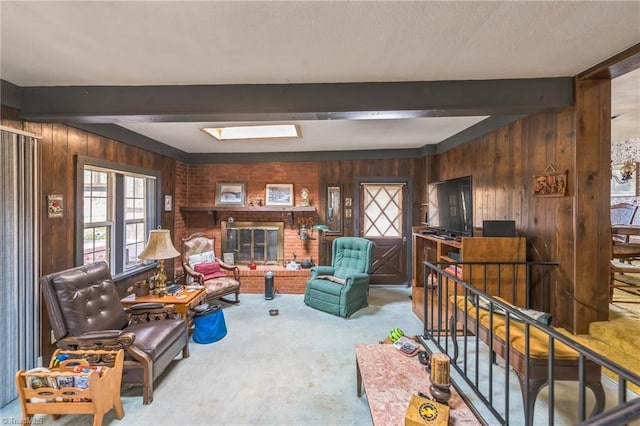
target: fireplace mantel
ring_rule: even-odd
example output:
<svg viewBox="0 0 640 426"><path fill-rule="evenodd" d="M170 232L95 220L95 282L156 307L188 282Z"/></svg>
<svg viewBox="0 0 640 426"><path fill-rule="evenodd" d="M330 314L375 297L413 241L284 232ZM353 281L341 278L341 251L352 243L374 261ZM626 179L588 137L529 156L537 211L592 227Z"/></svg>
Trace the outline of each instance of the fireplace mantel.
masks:
<svg viewBox="0 0 640 426"><path fill-rule="evenodd" d="M205 212L209 214L212 225L215 225L217 221L217 212L277 212L286 213L289 218L290 223L294 224L294 213L316 212L316 206L310 206L305 207L299 206L206 206L198 205L196 206L184 206L180 207L180 211L183 215L192 212Z"/></svg>

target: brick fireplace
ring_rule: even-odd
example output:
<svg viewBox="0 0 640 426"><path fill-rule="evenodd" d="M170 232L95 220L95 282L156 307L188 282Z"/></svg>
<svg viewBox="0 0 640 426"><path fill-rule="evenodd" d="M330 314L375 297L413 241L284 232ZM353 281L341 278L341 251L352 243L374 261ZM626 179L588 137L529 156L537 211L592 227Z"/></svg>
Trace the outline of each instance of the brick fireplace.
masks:
<svg viewBox="0 0 640 426"><path fill-rule="evenodd" d="M243 293L264 293L264 276L266 272L270 271L275 273L274 277L275 291L280 293L303 294L310 275L309 269L291 270L286 269L285 265L293 259L293 252L285 258L285 233L286 227L284 222L248 221L234 221L221 223L221 253L233 253L235 263L240 269ZM251 270L249 266L253 260L257 265L256 270ZM295 232L288 229L288 233ZM303 259L298 257L298 261Z"/></svg>
<svg viewBox="0 0 640 426"><path fill-rule="evenodd" d="M319 239L300 240L298 233L297 218L311 216L319 223L318 212L322 204L318 176L318 162L273 162L254 165L243 163L187 164L177 161L176 174L177 185L174 202L177 207L173 216L175 220L174 241L178 249L181 238L185 238L195 232L203 232L215 239L215 254L221 258L228 247L223 246L223 223L235 225L242 222L278 222L282 227L282 244L275 263L265 254L265 262L259 263L256 270L248 269L252 254L247 254L248 261L243 257L236 262L240 270L242 283L241 293L264 293L264 273L270 270L275 272L274 280L276 291L282 293L303 293L309 274L309 270L290 271L284 268L284 264L292 260L294 255L300 260L312 258L317 264L319 253ZM265 186L271 183L294 183L294 198L292 206L215 206L217 182L246 182L246 196L252 200L259 196L265 199ZM302 211L300 193L301 188L307 188L312 207ZM178 257L174 265L180 269ZM258 260L254 250L254 260Z"/></svg>
<svg viewBox="0 0 640 426"><path fill-rule="evenodd" d="M284 231L285 227L283 222L256 222L252 221L240 222L221 222L221 248L223 254L233 254L236 265L249 265L253 260L256 264L271 265L284 265Z"/></svg>

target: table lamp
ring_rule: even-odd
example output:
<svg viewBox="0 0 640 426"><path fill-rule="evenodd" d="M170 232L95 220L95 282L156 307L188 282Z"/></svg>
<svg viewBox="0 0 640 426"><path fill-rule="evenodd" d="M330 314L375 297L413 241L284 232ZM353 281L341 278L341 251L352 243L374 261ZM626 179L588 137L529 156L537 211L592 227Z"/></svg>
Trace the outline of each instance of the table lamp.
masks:
<svg viewBox="0 0 640 426"><path fill-rule="evenodd" d="M319 234L320 237L322 237L323 233L329 230L329 228L327 225L321 224L317 224L312 226L312 230L317 230Z"/></svg>
<svg viewBox="0 0 640 426"><path fill-rule="evenodd" d="M167 295L166 282L167 277L164 271L164 259L175 258L181 254L174 248L171 240L169 230L165 229L150 230L146 246L138 258L146 260L158 260L157 273L155 277L156 281L156 292L158 296L163 296Z"/></svg>

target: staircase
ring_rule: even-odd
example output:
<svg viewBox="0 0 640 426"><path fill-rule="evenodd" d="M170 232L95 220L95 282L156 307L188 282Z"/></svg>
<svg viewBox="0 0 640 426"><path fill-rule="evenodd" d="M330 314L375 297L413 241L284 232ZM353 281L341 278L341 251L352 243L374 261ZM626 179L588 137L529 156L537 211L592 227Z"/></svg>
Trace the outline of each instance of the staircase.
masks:
<svg viewBox="0 0 640 426"><path fill-rule="evenodd" d="M592 350L640 376L640 354L638 350L640 346L640 303L618 303L610 305L610 320L591 323L589 327L589 335L570 336L575 340ZM618 381L617 375L606 369L602 372L613 380ZM629 383L629 389L640 395L640 388ZM636 298L640 301L640 297Z"/></svg>

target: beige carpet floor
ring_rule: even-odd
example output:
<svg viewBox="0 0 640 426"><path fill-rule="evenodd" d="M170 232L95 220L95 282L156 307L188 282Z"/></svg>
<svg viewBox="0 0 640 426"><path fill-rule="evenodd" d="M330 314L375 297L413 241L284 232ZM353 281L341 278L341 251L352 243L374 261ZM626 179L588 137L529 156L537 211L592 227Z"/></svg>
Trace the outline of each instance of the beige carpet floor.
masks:
<svg viewBox="0 0 640 426"><path fill-rule="evenodd" d="M356 397L354 344L377 342L385 338L391 327L400 327L409 335L422 334L422 324L411 311L410 289L402 287L372 287L369 298L370 306L359 311L347 320L312 309L304 305L302 295L276 295L275 300L266 301L262 295L241 295L240 305L224 305L228 335L218 342L206 345L191 343L191 358L184 360L178 359L155 384L154 403L143 406L138 388L123 392L125 418L119 421L109 412L105 418L104 425L371 425L366 396ZM33 424L56 425L90 425L93 417L86 415L67 415L55 421L49 415L37 415ZM521 424L520 391L513 376L510 382L512 425ZM21 411L17 400L0 409L0 423L5 424L20 424ZM570 400L557 403L555 407L570 406L576 392L570 383L556 390L556 395ZM541 416L539 425L545 424L546 390L542 389L536 408L536 417ZM605 388L615 395L615 384L604 379ZM269 309L280 309L280 315L271 318L268 313ZM573 424L570 416L555 424Z"/></svg>
<svg viewBox="0 0 640 426"><path fill-rule="evenodd" d="M369 306L357 312L348 320L310 308L304 304L302 295L278 295L272 300L265 300L263 295L241 294L239 305L225 305L224 311L228 334L221 341L205 345L190 343L190 359L178 359L155 384L154 400L151 405L142 405L139 389L133 389L123 394L125 417L119 422L110 411L105 417L104 425L156 425L160 426L187 425L371 425L366 397L356 397L355 343L373 343L384 339L392 327L399 327L409 335L422 334L422 324L411 311L410 289L403 287L374 287L370 289ZM55 421L48 415L38 415L32 424L55 425L90 425L93 417L86 415L67 415ZM15 401L0 409L0 424L20 424L21 412L19 402ZM280 315L272 317L267 312L271 309L279 309Z"/></svg>

